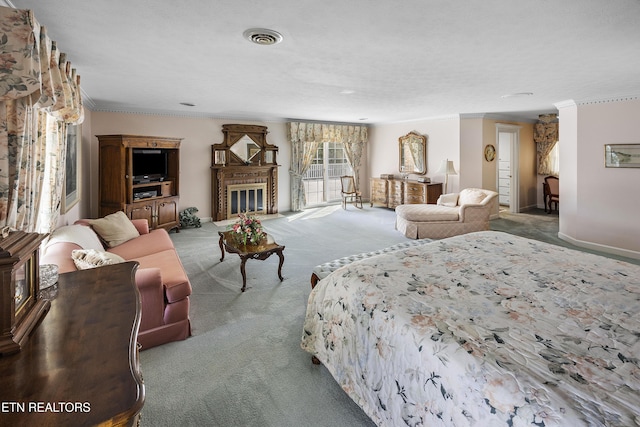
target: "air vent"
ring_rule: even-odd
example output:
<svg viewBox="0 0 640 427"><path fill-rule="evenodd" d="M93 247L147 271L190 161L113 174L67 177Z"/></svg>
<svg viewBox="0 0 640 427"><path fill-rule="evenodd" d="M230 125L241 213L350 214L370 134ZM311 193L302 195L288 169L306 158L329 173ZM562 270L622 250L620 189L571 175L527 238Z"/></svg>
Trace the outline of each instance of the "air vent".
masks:
<svg viewBox="0 0 640 427"><path fill-rule="evenodd" d="M243 34L246 39L254 43L261 45L273 45L281 42L283 38L281 34L273 30L257 28L253 28L245 31Z"/></svg>

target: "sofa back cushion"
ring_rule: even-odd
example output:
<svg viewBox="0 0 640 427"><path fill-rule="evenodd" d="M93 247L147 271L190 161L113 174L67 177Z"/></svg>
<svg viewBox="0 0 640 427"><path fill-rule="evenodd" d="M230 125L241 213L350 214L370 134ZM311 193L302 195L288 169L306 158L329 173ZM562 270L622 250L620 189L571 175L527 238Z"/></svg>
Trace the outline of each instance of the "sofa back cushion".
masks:
<svg viewBox="0 0 640 427"><path fill-rule="evenodd" d="M460 206L468 204L478 204L482 203L487 196L487 193L479 189L464 189L459 193L458 203Z"/></svg>
<svg viewBox="0 0 640 427"><path fill-rule="evenodd" d="M140 234L134 225L124 212L118 211L103 218L90 220L89 223L93 228L107 244L107 246L111 248L121 244L139 236Z"/></svg>

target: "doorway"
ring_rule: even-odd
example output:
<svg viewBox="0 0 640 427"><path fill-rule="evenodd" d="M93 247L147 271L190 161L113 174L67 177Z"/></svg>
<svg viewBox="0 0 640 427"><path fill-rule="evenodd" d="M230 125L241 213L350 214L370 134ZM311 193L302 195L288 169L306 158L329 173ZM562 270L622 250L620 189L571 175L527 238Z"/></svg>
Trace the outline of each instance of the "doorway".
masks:
<svg viewBox="0 0 640 427"><path fill-rule="evenodd" d="M520 126L504 124L496 124L497 157L498 161L496 162L497 172L497 185L500 209L505 209L512 213L519 213L519 140Z"/></svg>

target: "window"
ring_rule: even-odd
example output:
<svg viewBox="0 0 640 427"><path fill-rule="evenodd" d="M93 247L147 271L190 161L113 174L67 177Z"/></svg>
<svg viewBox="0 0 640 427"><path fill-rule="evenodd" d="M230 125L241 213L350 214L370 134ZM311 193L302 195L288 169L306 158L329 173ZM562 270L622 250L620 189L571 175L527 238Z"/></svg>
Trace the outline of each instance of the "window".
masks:
<svg viewBox="0 0 640 427"><path fill-rule="evenodd" d="M337 201L341 199L341 191L340 176L347 175L352 175L353 171L347 160L342 143L327 142L319 144L314 160L312 164L303 177L303 182L305 190L306 202L306 206L314 206L329 202Z"/></svg>

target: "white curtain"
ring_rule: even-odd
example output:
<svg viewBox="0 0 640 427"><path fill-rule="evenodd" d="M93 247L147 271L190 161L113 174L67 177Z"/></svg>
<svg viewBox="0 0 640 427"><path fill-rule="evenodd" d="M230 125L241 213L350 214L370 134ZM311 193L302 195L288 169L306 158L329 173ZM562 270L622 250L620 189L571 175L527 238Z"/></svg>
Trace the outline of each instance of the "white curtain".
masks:
<svg viewBox="0 0 640 427"><path fill-rule="evenodd" d="M55 226L59 212L61 185L43 191L48 168L59 178L60 167L64 170L65 135L64 126L70 123L81 123L84 118L78 77L64 55L60 55L54 43L47 36L46 29L39 24L31 11L0 7L0 38L3 42L0 46L3 65L0 69L0 226L9 226L18 230L49 232ZM51 165L52 151L63 164Z"/></svg>
<svg viewBox="0 0 640 427"><path fill-rule="evenodd" d="M366 126L321 123L288 122L287 127L287 133L292 149L291 167L289 171L291 178L291 211L302 211L306 203L306 197L304 191L303 176L310 166L319 144L326 142L335 142L342 143L344 148L347 159L354 172L357 188L359 188L359 171L364 147L368 138L368 132Z"/></svg>

